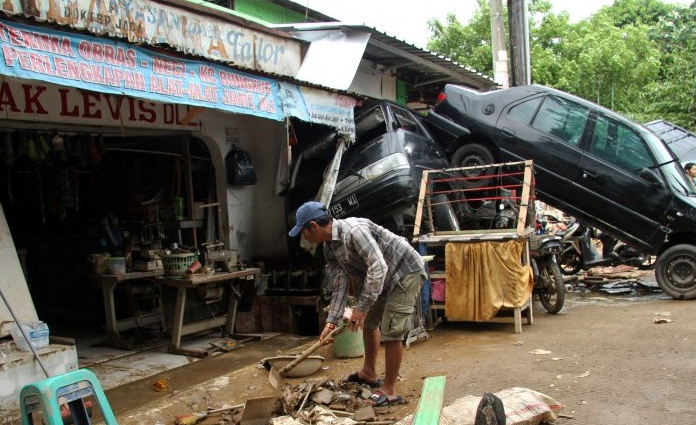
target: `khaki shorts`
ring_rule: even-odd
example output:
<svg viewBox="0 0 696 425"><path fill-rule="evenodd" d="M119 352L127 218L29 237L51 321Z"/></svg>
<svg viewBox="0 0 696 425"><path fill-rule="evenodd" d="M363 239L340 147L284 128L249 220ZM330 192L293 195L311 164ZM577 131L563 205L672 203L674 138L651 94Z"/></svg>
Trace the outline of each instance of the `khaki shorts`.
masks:
<svg viewBox="0 0 696 425"><path fill-rule="evenodd" d="M398 282L394 286L390 293L385 297L380 296L375 302L367 314L365 321L365 328L370 329L375 329L379 328L381 331L382 341L390 341L403 340L404 336L412 329L412 316L415 310L416 300L421 288L422 284L428 276L423 272L415 272L405 276Z"/></svg>

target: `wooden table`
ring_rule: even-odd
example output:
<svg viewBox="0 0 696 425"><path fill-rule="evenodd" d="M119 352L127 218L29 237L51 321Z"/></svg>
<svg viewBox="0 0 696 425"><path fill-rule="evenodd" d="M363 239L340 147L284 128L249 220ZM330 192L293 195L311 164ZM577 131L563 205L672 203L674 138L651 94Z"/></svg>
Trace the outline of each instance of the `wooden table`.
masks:
<svg viewBox="0 0 696 425"><path fill-rule="evenodd" d="M142 315L136 314L130 318L116 319L114 292L119 284L125 282L130 282L136 285L149 279L154 280L154 284L158 285L156 277L161 276L165 273L161 270L156 271L138 272L131 272L123 274L111 275L94 275L93 278L100 284L102 291L103 302L105 310L105 322L107 334L105 344L118 348L128 349L132 349L132 343L125 341L122 337L120 332L146 325L157 324L164 327L161 305L159 305L156 311ZM156 297L160 297L156 287Z"/></svg>
<svg viewBox="0 0 696 425"><path fill-rule="evenodd" d="M168 352L200 357L208 354L195 350L189 350L181 348L181 340L182 336L225 325L225 332L229 335L233 335L238 302L241 295L239 291L235 286L242 280L260 280L261 268L247 268L243 270L228 272L220 272L207 276L183 276L179 278L166 277L158 279L162 284L177 288L177 297L172 324L172 341ZM184 324L184 314L186 307L187 290L218 282L230 283L232 292L229 298L228 310L226 314Z"/></svg>

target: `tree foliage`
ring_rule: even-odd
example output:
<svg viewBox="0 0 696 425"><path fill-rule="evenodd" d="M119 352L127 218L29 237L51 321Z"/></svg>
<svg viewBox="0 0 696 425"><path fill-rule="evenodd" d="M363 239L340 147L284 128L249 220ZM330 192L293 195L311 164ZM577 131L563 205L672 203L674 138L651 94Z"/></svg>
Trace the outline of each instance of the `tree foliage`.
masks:
<svg viewBox="0 0 696 425"><path fill-rule="evenodd" d="M456 18L454 14L447 14L445 25L436 19L428 21L432 36L428 46L430 50L445 54L458 63L474 69L486 75L492 74L491 33L488 0L477 0L478 7L467 25L462 25Z"/></svg>
<svg viewBox="0 0 696 425"><path fill-rule="evenodd" d="M532 0L529 4L531 74L533 83L551 86L574 94L615 110L640 122L663 119L691 129L696 128L695 100L696 86L696 2L690 7L667 4L659 0L617 0L610 6L605 6L589 18L572 24L566 12L553 13L548 0ZM448 15L446 23L433 20L428 23L432 34L428 48L451 57L459 63L489 75L493 74L490 42L490 21L488 0L478 0L478 9L466 25L459 23L454 15Z"/></svg>

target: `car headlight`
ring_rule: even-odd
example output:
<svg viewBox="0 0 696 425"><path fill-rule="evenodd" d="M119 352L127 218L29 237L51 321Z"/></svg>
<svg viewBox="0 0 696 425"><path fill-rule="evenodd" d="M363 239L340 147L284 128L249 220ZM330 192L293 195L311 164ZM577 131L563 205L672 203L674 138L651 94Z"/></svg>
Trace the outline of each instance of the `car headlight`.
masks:
<svg viewBox="0 0 696 425"><path fill-rule="evenodd" d="M360 171L360 174L368 180L373 180L393 170L409 168L408 158L403 154L397 153L388 156L366 167Z"/></svg>

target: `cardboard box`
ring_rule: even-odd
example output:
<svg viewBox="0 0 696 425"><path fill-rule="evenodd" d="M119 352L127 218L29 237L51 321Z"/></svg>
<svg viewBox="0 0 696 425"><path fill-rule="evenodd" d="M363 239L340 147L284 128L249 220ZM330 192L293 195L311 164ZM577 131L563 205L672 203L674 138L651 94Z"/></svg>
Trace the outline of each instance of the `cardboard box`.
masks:
<svg viewBox="0 0 696 425"><path fill-rule="evenodd" d="M157 260L145 261L135 261L133 264L133 271L148 271L163 270L163 267L161 259L155 259Z"/></svg>

